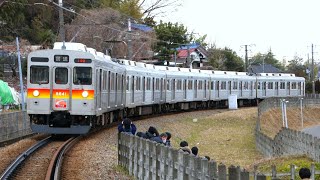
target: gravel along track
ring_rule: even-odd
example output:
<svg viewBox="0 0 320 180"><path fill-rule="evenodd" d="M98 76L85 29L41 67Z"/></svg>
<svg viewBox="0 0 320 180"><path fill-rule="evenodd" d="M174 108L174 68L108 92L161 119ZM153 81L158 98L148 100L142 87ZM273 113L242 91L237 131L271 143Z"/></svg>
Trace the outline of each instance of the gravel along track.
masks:
<svg viewBox="0 0 320 180"><path fill-rule="evenodd" d="M73 179L122 179L134 179L125 173L117 168L117 127L111 128L100 132L83 139L72 148L67 154L64 159L63 166L62 175L62 179L68 180ZM149 126L154 126L162 130L162 124L172 123L176 120L187 118L196 118L205 117L222 112L229 111L225 109L219 109L217 110L208 110L189 112L170 115L166 115L134 122L137 126L138 131L146 131Z"/></svg>
<svg viewBox="0 0 320 180"><path fill-rule="evenodd" d="M22 167L19 167L19 169L14 175L12 179L16 179L18 180L22 179L35 180L41 180L45 179L47 170L50 162L53 155L56 151L63 143L65 141L53 141L47 145L37 151L28 158L25 163L23 163Z"/></svg>
<svg viewBox="0 0 320 180"><path fill-rule="evenodd" d="M19 141L15 143L4 147L0 147L0 155L1 159L0 168L0 176L5 170L18 156L29 148L33 145L37 143L37 141L39 141L45 138L47 136L40 135L36 135Z"/></svg>

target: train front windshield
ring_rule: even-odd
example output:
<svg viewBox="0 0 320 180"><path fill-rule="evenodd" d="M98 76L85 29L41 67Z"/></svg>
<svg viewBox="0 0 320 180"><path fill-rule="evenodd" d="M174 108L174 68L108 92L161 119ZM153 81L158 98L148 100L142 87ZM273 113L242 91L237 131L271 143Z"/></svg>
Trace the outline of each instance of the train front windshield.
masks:
<svg viewBox="0 0 320 180"><path fill-rule="evenodd" d="M91 67L75 67L73 73L73 83L76 85L91 85L92 83L92 71Z"/></svg>
<svg viewBox="0 0 320 180"><path fill-rule="evenodd" d="M49 67L47 66L31 66L30 69L30 83L35 84L48 84L49 82Z"/></svg>

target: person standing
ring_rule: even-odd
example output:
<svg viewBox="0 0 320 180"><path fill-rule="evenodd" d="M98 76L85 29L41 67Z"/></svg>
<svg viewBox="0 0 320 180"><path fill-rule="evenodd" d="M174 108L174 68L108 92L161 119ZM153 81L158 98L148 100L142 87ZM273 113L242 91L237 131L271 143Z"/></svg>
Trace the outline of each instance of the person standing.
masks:
<svg viewBox="0 0 320 180"><path fill-rule="evenodd" d="M119 133L124 132L128 133L129 134L135 135L135 134L137 130L136 126L134 125L130 119L126 118L124 119L123 119L122 123L118 125L118 131Z"/></svg>

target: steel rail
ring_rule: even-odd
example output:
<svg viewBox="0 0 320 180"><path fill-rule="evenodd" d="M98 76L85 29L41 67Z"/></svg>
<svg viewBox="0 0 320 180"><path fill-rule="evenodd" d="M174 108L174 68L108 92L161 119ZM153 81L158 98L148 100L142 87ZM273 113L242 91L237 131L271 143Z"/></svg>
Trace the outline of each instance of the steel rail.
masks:
<svg viewBox="0 0 320 180"><path fill-rule="evenodd" d="M63 161L63 157L74 144L79 141L82 137L83 136L77 136L79 137L74 137L70 138L60 146L58 150L55 153L52 159L51 160L47 171L45 180L60 179L62 163Z"/></svg>
<svg viewBox="0 0 320 180"><path fill-rule="evenodd" d="M3 173L0 177L1 180L4 179L9 179L13 173L17 168L20 164L21 164L33 153L40 148L46 145L50 142L52 141L51 137L47 137L36 144L27 150L17 157L15 161L8 166L8 167Z"/></svg>

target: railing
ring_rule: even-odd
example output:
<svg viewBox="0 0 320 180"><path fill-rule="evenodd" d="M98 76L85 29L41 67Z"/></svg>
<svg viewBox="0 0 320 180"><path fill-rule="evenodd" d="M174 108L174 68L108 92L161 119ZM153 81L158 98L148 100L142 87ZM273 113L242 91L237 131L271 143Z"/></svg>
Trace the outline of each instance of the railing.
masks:
<svg viewBox="0 0 320 180"><path fill-rule="evenodd" d="M209 161L205 158L197 157L176 149L159 144L152 141L135 136L121 133L118 139L118 163L119 165L128 169L130 175L134 176L137 179L176 179L180 180L187 179L199 179L203 180L208 179L217 179L221 180L229 178L230 179L239 179L241 176L241 180L249 180L249 172L243 170L239 167L231 166L227 167L223 164L217 164L214 160ZM264 175L257 174L258 180Z"/></svg>
<svg viewBox="0 0 320 180"><path fill-rule="evenodd" d="M283 128L278 132L274 138L272 138L263 133L260 128L260 123L262 114L270 109L275 108L280 108L280 102L283 98L269 98L260 103L258 107L258 115L257 124L255 132L256 142L257 149L267 157L278 157L284 155L306 155L317 162L320 162L320 139L313 136L300 131L288 128ZM294 107L303 109L307 107L318 105L320 104L320 99L315 96L308 95L302 99L300 98L285 98L287 102L287 107ZM304 104L301 106L300 101ZM290 121L290 119L287 120Z"/></svg>

